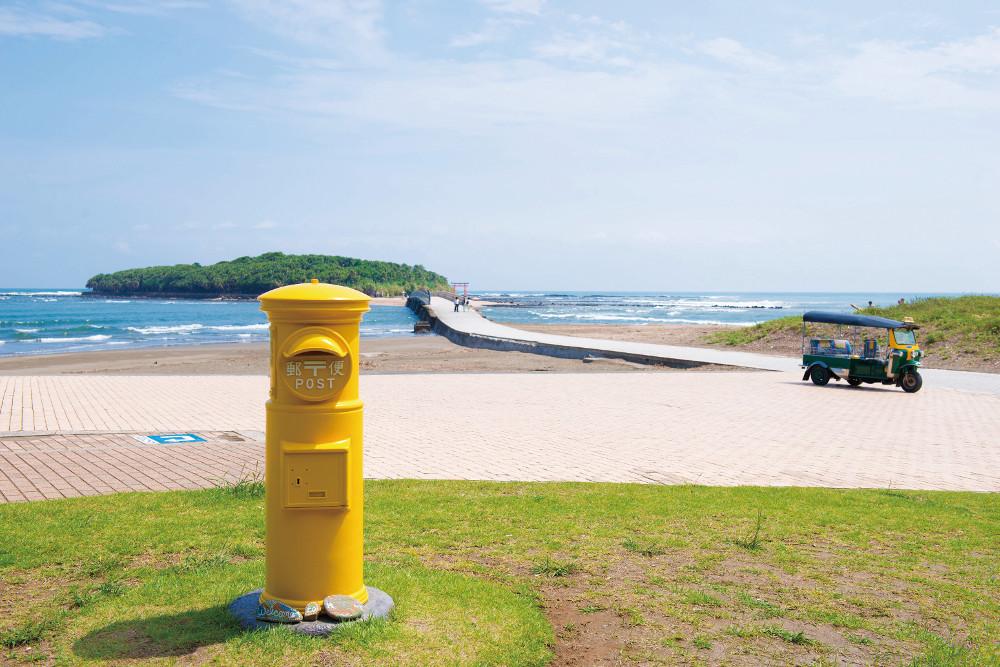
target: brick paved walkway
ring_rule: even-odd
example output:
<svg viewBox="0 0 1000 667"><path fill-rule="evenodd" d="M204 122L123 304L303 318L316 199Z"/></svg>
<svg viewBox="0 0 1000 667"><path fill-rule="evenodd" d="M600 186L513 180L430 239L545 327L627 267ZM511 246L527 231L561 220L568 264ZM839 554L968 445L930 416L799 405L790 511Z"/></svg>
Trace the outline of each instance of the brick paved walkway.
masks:
<svg viewBox="0 0 1000 667"><path fill-rule="evenodd" d="M0 437L0 499L8 501L37 500L128 491L158 491L203 488L226 482L257 478L263 474L263 445L259 440L262 435L204 431L199 434L208 441L197 445L154 445L139 443L132 434L65 434Z"/></svg>
<svg viewBox="0 0 1000 667"><path fill-rule="evenodd" d="M892 388L815 387L788 373L673 373L669 374L599 374L393 375L363 377L361 391L366 403L366 478L394 478L623 481L628 482L913 488L1000 491L1000 397L927 386L914 396ZM10 473L27 465L62 495L87 492L73 484L79 478L96 491L154 488L148 482L201 485L261 460L260 444L217 441L204 445L139 448L118 438L88 440L82 435L61 440L68 449L52 468L45 464L59 440L8 437L33 431L181 432L262 431L267 379L253 376L152 377L48 376L0 378L0 432L0 440L0 491L10 500L39 493L37 486L22 486L26 473L13 480ZM133 477L97 489L84 474L87 465L102 461Z"/></svg>

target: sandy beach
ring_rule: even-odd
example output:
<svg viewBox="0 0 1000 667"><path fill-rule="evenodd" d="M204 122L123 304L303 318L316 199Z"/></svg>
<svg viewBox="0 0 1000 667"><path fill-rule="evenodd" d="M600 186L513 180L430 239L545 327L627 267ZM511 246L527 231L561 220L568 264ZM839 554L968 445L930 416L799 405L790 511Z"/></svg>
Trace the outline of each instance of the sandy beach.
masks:
<svg viewBox="0 0 1000 667"><path fill-rule="evenodd" d="M49 375L72 374L140 375L215 375L238 374L259 375L268 373L268 346L264 344L210 344L184 346L26 356L0 357L0 375ZM376 374L405 373L491 373L536 372L571 373L600 372L675 372L679 370L661 366L646 366L618 360L570 360L517 352L503 352L461 347L440 336L430 335L362 339L361 372ZM721 368L705 366L700 370L719 370Z"/></svg>
<svg viewBox="0 0 1000 667"><path fill-rule="evenodd" d="M548 325L518 324L516 328L553 334L620 340L669 345L725 349L738 349L720 345L713 345L706 342L706 337L711 334L736 328L721 325L668 324L646 325ZM796 335L779 341L767 341L738 347L742 351L746 351L783 356L797 356L801 355L800 337Z"/></svg>

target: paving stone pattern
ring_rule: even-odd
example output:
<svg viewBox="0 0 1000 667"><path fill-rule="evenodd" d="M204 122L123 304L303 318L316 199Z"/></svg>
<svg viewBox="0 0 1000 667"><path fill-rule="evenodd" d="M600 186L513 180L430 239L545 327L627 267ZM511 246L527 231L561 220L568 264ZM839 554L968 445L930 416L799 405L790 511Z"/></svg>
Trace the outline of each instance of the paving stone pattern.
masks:
<svg viewBox="0 0 1000 667"><path fill-rule="evenodd" d="M1000 397L928 386L913 396L894 388L830 386L818 388L790 373L731 373L412 375L364 376L361 389L366 405L365 476L371 478L611 481L672 484L817 486L1000 491ZM263 429L267 378L252 376L147 377L49 376L0 378L0 492L7 501L118 491L207 486L262 465L263 445L255 440ZM90 434L86 431L155 433L196 432L209 438L209 442L190 445L142 445L127 435ZM243 442L224 440L225 432L243 433Z"/></svg>

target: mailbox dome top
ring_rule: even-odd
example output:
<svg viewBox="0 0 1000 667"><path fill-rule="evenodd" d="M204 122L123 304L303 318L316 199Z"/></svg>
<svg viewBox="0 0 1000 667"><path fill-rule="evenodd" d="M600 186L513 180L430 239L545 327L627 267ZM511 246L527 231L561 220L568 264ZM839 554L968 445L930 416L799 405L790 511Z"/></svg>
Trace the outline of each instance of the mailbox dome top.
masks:
<svg viewBox="0 0 1000 667"><path fill-rule="evenodd" d="M319 282L315 278L311 282L288 285L271 290L258 297L264 309L270 304L278 302L307 302L317 305L321 304L317 302L332 302L345 305L352 304L358 304L366 307L370 299L366 294L348 287Z"/></svg>

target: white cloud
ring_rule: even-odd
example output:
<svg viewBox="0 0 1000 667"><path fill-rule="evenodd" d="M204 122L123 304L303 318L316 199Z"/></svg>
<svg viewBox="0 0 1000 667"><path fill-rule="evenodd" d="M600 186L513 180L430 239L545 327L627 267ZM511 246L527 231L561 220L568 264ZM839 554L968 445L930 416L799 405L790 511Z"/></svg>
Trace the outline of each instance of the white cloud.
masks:
<svg viewBox="0 0 1000 667"><path fill-rule="evenodd" d="M697 46L697 50L725 64L747 69L775 70L780 69L779 61L771 55L749 49L738 41L730 38L721 37L700 42Z"/></svg>
<svg viewBox="0 0 1000 667"><path fill-rule="evenodd" d="M199 0L125 0L121 1L103 0L78 0L79 4L97 9L116 13L147 16L160 16L173 11L192 9L199 9L207 7L207 3Z"/></svg>
<svg viewBox="0 0 1000 667"><path fill-rule="evenodd" d="M42 37L69 41L100 37L106 33L106 28L92 21L78 18L61 18L55 15L36 13L14 7L0 8L0 36L31 37Z"/></svg>
<svg viewBox="0 0 1000 667"><path fill-rule="evenodd" d="M381 25L383 10L381 0L230 0L243 16L263 27L297 41L325 47L332 51L344 52L368 60L384 57L383 36Z"/></svg>
<svg viewBox="0 0 1000 667"><path fill-rule="evenodd" d="M26 9L24 4L0 7L0 36L39 37L70 41L102 37L112 31L108 26L95 20L92 15L101 13L160 16L173 11L205 7L205 3L198 0L68 0L64 2L39 2L31 9Z"/></svg>
<svg viewBox="0 0 1000 667"><path fill-rule="evenodd" d="M569 28L556 34L547 41L534 46L533 51L538 57L619 66L629 65L646 40L646 36L635 31L623 21L608 21L596 16L569 15L570 23Z"/></svg>
<svg viewBox="0 0 1000 667"><path fill-rule="evenodd" d="M276 228L278 225L274 222L269 220L265 220L255 224L253 228L259 230L267 230Z"/></svg>
<svg viewBox="0 0 1000 667"><path fill-rule="evenodd" d="M1000 29L975 37L919 48L913 45L881 42L836 46L828 40L786 45L796 51L795 59L753 49L730 37L674 41L635 30L625 22L568 14L532 28L557 28L548 39L517 47L520 51L486 61L430 60L415 54L374 60L348 53L336 54L340 59L318 59L259 52L282 65L281 72L250 77L208 76L174 85L173 92L179 97L218 108L321 119L334 118L408 129L436 129L477 134L492 128L615 127L655 133L667 114L679 109L707 109L724 105L742 117L765 123L794 118L807 105L828 103L832 96L871 97L894 102L982 109L1000 107L997 72L1000 67ZM270 0L233 0L260 20L269 15L283 32L308 23L306 39L347 30L381 46L381 7L374 1L293 0L291 6ZM518 16L495 16L479 31L454 38L452 45L466 48L499 39L506 21L526 22ZM290 6L307 7L306 16L291 17Z"/></svg>
<svg viewBox="0 0 1000 667"><path fill-rule="evenodd" d="M833 87L848 96L866 97L916 107L985 110L1000 110L1000 29L993 28L984 35L927 46L889 41L869 41L858 47L854 55L836 60Z"/></svg>
<svg viewBox="0 0 1000 667"><path fill-rule="evenodd" d="M534 53L542 58L561 59L624 66L633 62L627 54L635 53L637 47L624 41L605 36L592 34L583 36L578 36L567 34L557 35L548 42L534 46Z"/></svg>
<svg viewBox="0 0 1000 667"><path fill-rule="evenodd" d="M481 29L456 36L451 40L450 45L459 48L467 48L501 41L507 38L514 27L525 24L524 20L513 18L494 18L487 20Z"/></svg>
<svg viewBox="0 0 1000 667"><path fill-rule="evenodd" d="M501 13L540 15L546 0L481 0L482 4L486 6L493 11Z"/></svg>
<svg viewBox="0 0 1000 667"><path fill-rule="evenodd" d="M216 79L176 87L177 96L222 108L340 117L407 128L441 129L474 133L490 128L530 125L578 126L591 127L613 124L631 124L637 117L648 116L669 107L682 88L690 90L692 81L704 76L700 70L681 65L646 66L613 73L556 67L533 59L498 63L425 62L394 68L377 76L347 72L305 71L256 82L227 81Z"/></svg>

